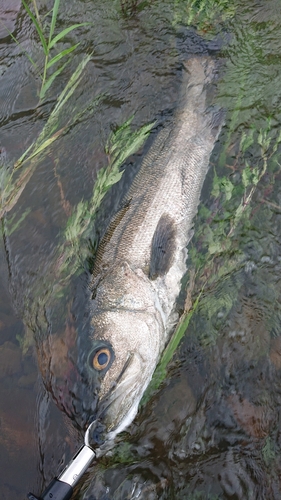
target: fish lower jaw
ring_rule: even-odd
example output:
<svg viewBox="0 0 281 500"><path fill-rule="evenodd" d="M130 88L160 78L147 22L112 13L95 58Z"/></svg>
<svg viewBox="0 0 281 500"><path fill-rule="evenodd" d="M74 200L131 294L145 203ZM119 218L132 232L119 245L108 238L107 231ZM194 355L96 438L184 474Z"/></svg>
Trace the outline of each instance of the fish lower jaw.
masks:
<svg viewBox="0 0 281 500"><path fill-rule="evenodd" d="M119 424L117 428L112 431L109 432L108 436L109 440L114 440L117 435L123 431L131 424L135 417L138 411L138 409L139 401L138 401L134 403L134 404L130 409L123 419Z"/></svg>
<svg viewBox="0 0 281 500"><path fill-rule="evenodd" d="M108 430L105 443L99 449L95 450L97 457L104 455L108 451L112 449L114 445L114 441L117 435L126 430L133 421L136 416L138 412L139 404L145 391L150 383L154 370L152 370L141 390L136 397L134 402L131 407L126 414L124 414L122 418L112 430Z"/></svg>
<svg viewBox="0 0 281 500"><path fill-rule="evenodd" d="M118 427L108 433L106 441L100 448L95 448L95 453L97 458L98 458L104 455L108 452L114 447L115 441L116 436L125 430L131 424L137 414L139 402L138 400L130 409L129 411L123 419L119 424Z"/></svg>

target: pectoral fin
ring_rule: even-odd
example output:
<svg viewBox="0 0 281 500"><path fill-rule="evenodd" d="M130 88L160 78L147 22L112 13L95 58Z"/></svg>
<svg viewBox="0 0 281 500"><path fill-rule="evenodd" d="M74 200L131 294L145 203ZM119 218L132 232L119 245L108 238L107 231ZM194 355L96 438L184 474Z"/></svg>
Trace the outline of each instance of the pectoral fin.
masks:
<svg viewBox="0 0 281 500"><path fill-rule="evenodd" d="M176 225L173 219L167 214L163 214L158 223L152 239L151 250L149 273L149 278L153 280L160 276L166 275L172 264L176 248Z"/></svg>

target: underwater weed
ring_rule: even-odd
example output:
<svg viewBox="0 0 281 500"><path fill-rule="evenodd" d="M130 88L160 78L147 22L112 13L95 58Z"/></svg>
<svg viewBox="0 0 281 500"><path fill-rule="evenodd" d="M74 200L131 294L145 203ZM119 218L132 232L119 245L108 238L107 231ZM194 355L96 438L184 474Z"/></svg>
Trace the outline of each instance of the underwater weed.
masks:
<svg viewBox="0 0 281 500"><path fill-rule="evenodd" d="M85 260L89 254L89 242L94 220L98 209L105 195L112 186L119 181L123 174L120 168L129 156L135 153L143 144L155 123L147 124L132 133L131 124L133 116L121 126L111 133L106 145L105 150L109 160L107 167L100 168L90 201L80 201L68 220L66 228L64 232L64 240L59 250L60 255L57 261L57 272L59 276L66 276L66 279L76 273L78 269L83 270ZM71 275L68 274L71 268Z"/></svg>
<svg viewBox="0 0 281 500"><path fill-rule="evenodd" d="M74 72L71 76L63 90L58 97L55 105L46 123L38 137L12 166L1 165L1 190L0 219L14 207L22 193L37 166L39 158L41 159L51 145L69 129L75 123L80 120L82 115L91 109L92 112L101 97L96 98L93 102L75 116L70 118L65 125L61 126L59 124L61 112L81 81L83 72L90 59L91 55L86 55L79 64ZM51 86L56 78L70 61L70 58L61 66L54 71L50 73L53 69L61 60L74 51L79 44L76 44L53 55L51 55L59 42L61 42L65 36L75 29L86 25L90 23L80 23L69 26L55 36L55 31L60 0L55 0L52 8L50 12L51 18L48 35L45 35L46 28L41 21L36 2L36 0L32 0L35 14L34 15L26 1L22 0L23 5L31 20L39 36L41 42L41 46L45 56L43 71L39 71L37 65L30 55L26 54L29 60L32 64L41 80L41 88L39 92L40 104L45 97L47 91ZM14 41L19 44L15 37L9 32ZM21 169L20 173L17 171Z"/></svg>
<svg viewBox="0 0 281 500"><path fill-rule="evenodd" d="M54 37L60 0L54 0L54 5L50 12L52 14L48 36L45 35L46 28L44 28L40 18L36 2L36 0L32 0L33 5L34 7L35 15L33 14L26 1L22 0L23 5L38 33L45 58L44 63L43 72L39 75L41 79L41 88L39 94L40 99L44 98L47 91L54 81L57 76L62 72L65 67L70 61L69 59L55 71L48 76L47 72L63 58L64 58L71 53L78 47L79 43L71 46L65 49L53 56L51 56L51 52L62 39L73 30L91 23L79 23L69 26L56 35ZM35 68L37 67L31 57L30 59Z"/></svg>
<svg viewBox="0 0 281 500"><path fill-rule="evenodd" d="M233 145L235 152L233 165L229 166L232 171L230 175L218 175L215 168L210 199L207 206L200 207L198 217L199 227L193 240L190 252L190 265L196 269L196 278L195 290L201 290L203 282L205 286L205 292L198 309L200 316L206 318L208 335L202 333L200 337L202 345L214 345L221 327L236 301L243 283L242 274L247 259L247 255L242 242L247 240L247 235L251 229L255 230L256 213L266 200L259 194L258 203L254 203L255 194L262 191L263 182L267 183L264 175L268 173L268 183L281 170L277 160L279 147L281 143L281 134L272 128L271 121L267 120L265 128L257 129L251 128L246 132L242 132L239 139ZM243 240L240 235L245 235Z"/></svg>
<svg viewBox="0 0 281 500"><path fill-rule="evenodd" d="M84 69L89 61L91 56L89 55L84 57L71 77L63 90L57 99L56 103L49 117L38 138L31 144L17 161L10 167L3 165L1 167L1 192L0 219L15 206L38 164L38 162L48 150L50 146L81 118L82 113L87 111L88 106L78 115L71 117L67 123L59 128L59 122L61 111L74 92L81 80ZM91 104L91 112L100 100L101 96L98 96Z"/></svg>
<svg viewBox="0 0 281 500"><path fill-rule="evenodd" d="M236 8L234 0L174 0L174 24L185 24L189 26L196 26L203 34L211 35L215 33L220 23L221 24L234 16Z"/></svg>

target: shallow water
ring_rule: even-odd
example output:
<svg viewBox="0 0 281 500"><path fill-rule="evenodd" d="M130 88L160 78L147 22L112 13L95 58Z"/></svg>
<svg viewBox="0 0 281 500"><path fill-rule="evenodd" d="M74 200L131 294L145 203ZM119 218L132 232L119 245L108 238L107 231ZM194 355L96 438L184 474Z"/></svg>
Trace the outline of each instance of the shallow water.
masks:
<svg viewBox="0 0 281 500"><path fill-rule="evenodd" d="M281 183L279 143L281 87L280 80L281 18L279 1L234 3L234 15L222 23L216 36L210 26L197 25L198 30L176 23L178 12L173 2L147 2L140 11L123 13L117 1L76 1L74 6L62 1L59 18L60 29L76 22L91 21L91 25L72 33L68 41L81 43L70 65L55 83L45 104L38 107L38 81L23 50L29 51L39 64L42 59L37 37L18 0L1 3L0 18L19 40L22 46L15 45L0 24L0 138L1 158L7 163L15 162L39 133L49 114L55 98L85 53L94 52L81 84L65 112L70 114L102 92L106 94L93 115L74 127L51 148L47 157L37 168L15 207L2 222L0 308L0 462L1 468L0 497L6 500L24 499L27 491L39 493L61 469L81 443L82 435L77 424L83 408L83 398L74 398L77 332L84 320L88 273L73 278L63 299L50 301L48 294L55 290L57 275L52 271L57 247L70 212L80 200L90 198L98 169L106 164L105 144L111 129L133 115L135 128L157 119L159 126L173 115L180 90L182 61L193 54L210 54L220 63L221 77L217 84L217 102L227 110L226 123L211 160L211 167L202 192L202 203L195 224L195 233L190 249L189 268L198 270L191 291L193 302L203 286L202 296L183 340L170 365L167 379L143 408L112 454L95 464L79 484L75 498L92 499L280 499L280 408L281 339L280 335L281 253ZM99 232L103 232L112 210L125 190L140 161L143 150L128 161L126 175L106 199L99 215ZM9 235L12 216L17 220L23 214L27 214L17 229ZM43 14L51 7L42 2ZM178 308L183 308L184 292Z"/></svg>

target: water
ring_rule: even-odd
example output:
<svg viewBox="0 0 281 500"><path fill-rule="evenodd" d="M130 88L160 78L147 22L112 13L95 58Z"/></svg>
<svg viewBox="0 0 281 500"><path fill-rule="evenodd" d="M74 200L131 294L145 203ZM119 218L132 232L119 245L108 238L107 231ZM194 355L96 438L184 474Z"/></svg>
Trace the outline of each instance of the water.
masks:
<svg viewBox="0 0 281 500"><path fill-rule="evenodd" d="M227 110L226 124L211 161L212 165L204 186L200 210L195 223L195 234L190 250L190 269L198 270L191 291L193 301L204 285L203 294L184 338L170 365L167 379L139 414L110 457L104 458L90 470L80 483L75 497L83 499L259 499L280 499L280 381L281 357L280 326L280 233L281 201L278 133L280 129L280 6L278 0L267 2L237 2L214 36L213 23L194 18L199 31L175 23L183 11L179 2L147 2L140 11L123 13L117 1L90 2L78 1L72 6L62 1L59 18L60 30L75 22L91 21L91 25L72 33L68 41L81 43L70 65L55 83L45 104L38 107L38 81L24 52L28 52L42 65L37 35L17 0L0 5L1 19L22 44L17 47L0 24L0 140L1 156L7 164L16 161L42 129L56 97L84 54L94 51L74 99L67 105L65 116L73 114L77 108L102 92L107 94L93 115L72 129L57 142L38 166L17 204L2 222L0 310L0 463L1 467L0 496L6 500L23 499L29 490L39 493L62 468L81 443L83 435L75 423L82 409L71 394L75 378L76 335L83 318L87 283L86 273L70 281L63 299L50 301L48 293L55 293L57 277L52 267L69 213L81 199L89 199L98 171L107 161L104 149L110 130L134 114L133 126L138 127L157 118L159 124L169 119L175 109L180 88L181 62L191 54L210 54L220 62L222 78L217 85L218 100ZM128 173L123 182L114 188L99 216L101 231L140 159L141 153L127 162ZM8 234L11 225L25 213L25 217L13 234ZM52 5L38 5L44 14Z"/></svg>

